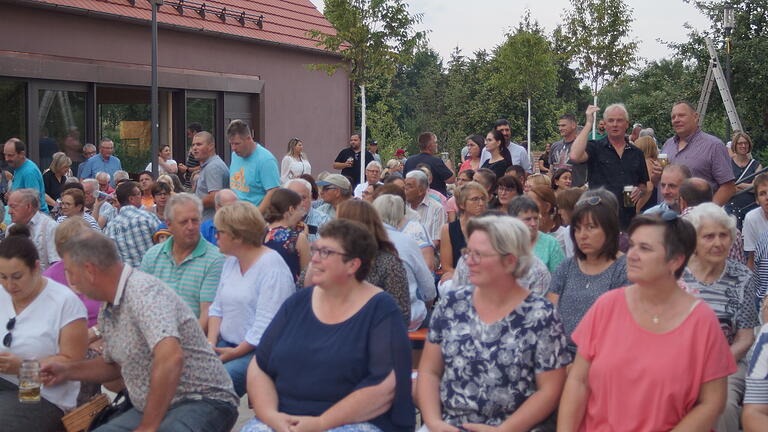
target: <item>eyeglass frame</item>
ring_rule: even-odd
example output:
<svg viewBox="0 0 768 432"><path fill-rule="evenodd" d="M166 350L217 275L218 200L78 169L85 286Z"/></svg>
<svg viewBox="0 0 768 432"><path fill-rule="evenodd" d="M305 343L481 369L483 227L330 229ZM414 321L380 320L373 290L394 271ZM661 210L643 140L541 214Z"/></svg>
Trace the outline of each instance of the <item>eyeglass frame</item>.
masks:
<svg viewBox="0 0 768 432"><path fill-rule="evenodd" d="M504 257L510 255L509 253L505 254L498 253L488 254L482 254L466 247L461 249L460 254L464 258L465 262L469 264L471 262L475 263L479 263L483 258L496 256L500 257Z"/></svg>
<svg viewBox="0 0 768 432"><path fill-rule="evenodd" d="M310 258L311 258L318 254L320 259L324 260L328 258L332 255L338 255L345 258L350 258L349 254L332 250L327 248L319 248L313 245L309 247Z"/></svg>

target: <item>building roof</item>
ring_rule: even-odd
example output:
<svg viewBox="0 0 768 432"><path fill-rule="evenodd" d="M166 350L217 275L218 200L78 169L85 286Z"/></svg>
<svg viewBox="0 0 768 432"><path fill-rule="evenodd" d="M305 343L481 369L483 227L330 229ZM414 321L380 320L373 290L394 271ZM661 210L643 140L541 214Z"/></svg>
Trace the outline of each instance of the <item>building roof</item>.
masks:
<svg viewBox="0 0 768 432"><path fill-rule="evenodd" d="M317 30L334 35L335 31L330 23L309 0L185 0L181 15L175 6L182 0L167 0L158 10L158 24L163 25L255 40L312 49L323 50L306 34L310 30ZM151 3L146 0L120 0L29 0L22 3L59 8L68 8L79 11L149 22L151 18ZM236 18L243 12L246 13L245 26ZM205 7L205 17L201 16L197 11L203 3ZM223 22L219 15L224 7L228 13ZM261 28L257 25L256 20L263 15Z"/></svg>

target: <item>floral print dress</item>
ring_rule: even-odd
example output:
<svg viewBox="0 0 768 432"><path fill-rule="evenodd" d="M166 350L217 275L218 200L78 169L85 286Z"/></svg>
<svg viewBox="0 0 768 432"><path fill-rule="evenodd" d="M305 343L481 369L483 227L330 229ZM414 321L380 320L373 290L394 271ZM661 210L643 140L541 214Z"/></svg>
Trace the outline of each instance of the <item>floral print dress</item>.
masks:
<svg viewBox="0 0 768 432"><path fill-rule="evenodd" d="M294 282L298 282L301 271L299 252L297 246L298 238L302 231L301 227L292 228L288 227L278 226L268 230L265 237L264 245L278 252L285 261L289 268L294 278Z"/></svg>

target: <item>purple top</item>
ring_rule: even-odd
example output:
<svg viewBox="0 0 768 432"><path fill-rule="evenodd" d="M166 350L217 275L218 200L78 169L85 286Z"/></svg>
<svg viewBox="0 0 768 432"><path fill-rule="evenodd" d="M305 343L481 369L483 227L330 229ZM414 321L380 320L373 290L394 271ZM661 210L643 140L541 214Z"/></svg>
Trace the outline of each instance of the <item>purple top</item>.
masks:
<svg viewBox="0 0 768 432"><path fill-rule="evenodd" d="M681 138L676 135L666 141L661 152L666 153L670 162L680 165L685 165L691 170L693 177L698 177L708 181L715 191L720 185L735 180L731 165L731 159L725 146L719 138L698 130L686 139L687 146L678 152L678 144Z"/></svg>
<svg viewBox="0 0 768 432"><path fill-rule="evenodd" d="M75 292L87 309L88 329L96 325L101 302L93 300L80 293ZM42 273L43 276L68 287L68 282L65 273L63 261L58 261Z"/></svg>

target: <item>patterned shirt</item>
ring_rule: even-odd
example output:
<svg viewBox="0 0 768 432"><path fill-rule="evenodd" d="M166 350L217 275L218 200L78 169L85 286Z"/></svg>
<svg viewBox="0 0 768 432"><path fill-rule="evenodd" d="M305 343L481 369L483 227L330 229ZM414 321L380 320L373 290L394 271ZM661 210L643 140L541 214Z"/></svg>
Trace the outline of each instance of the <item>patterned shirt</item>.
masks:
<svg viewBox="0 0 768 432"><path fill-rule="evenodd" d="M531 264L525 275L517 280L521 286L541 296L545 296L550 285L552 276L544 262L534 255L531 255ZM453 275L450 285L440 284L440 294L446 294L448 290L453 290L453 287L458 287L470 285L469 272L469 268L463 256L459 259Z"/></svg>
<svg viewBox="0 0 768 432"><path fill-rule="evenodd" d="M535 294L531 293L512 311L505 317L491 324L483 323L473 305L474 287L464 286L442 297L433 313L428 336L428 341L440 345L444 364L444 370L440 385L440 398L443 408L443 420L454 426L460 426L465 423L480 423L492 426L499 426L537 390L536 375L566 366L573 359L566 349L566 340L562 325L553 305L545 299Z"/></svg>
<svg viewBox="0 0 768 432"><path fill-rule="evenodd" d="M749 364L748 372L745 378L746 386L743 403L748 404L757 404L768 405L768 324L764 324L756 339L752 355Z"/></svg>
<svg viewBox="0 0 768 432"><path fill-rule="evenodd" d="M146 406L152 372L153 350L158 343L169 337L178 339L184 356L183 367L177 388L171 403L204 398L218 400L237 405L238 400L234 392L232 382L222 363L209 345L196 319L180 298L159 279L125 265L122 272L113 304L105 303L100 312L98 321L104 340L103 358L106 363L117 363L121 368L121 374L136 409L143 412Z"/></svg>
<svg viewBox="0 0 768 432"><path fill-rule="evenodd" d="M91 215L87 213L83 213L83 214L79 216L81 217L89 224L91 228L101 233L101 229L96 220ZM56 223L60 224L65 221L68 217L66 216L61 216L57 219Z"/></svg>
<svg viewBox="0 0 768 432"><path fill-rule="evenodd" d="M309 212L305 218L304 222L308 227L309 234L308 239L309 243L312 243L317 240L319 236L318 232L320 227L321 227L326 223L332 219L327 215L318 211L318 210L314 208L310 208Z"/></svg>
<svg viewBox="0 0 768 432"><path fill-rule="evenodd" d="M442 227L446 222L447 216L445 209L437 202L433 199L426 195L422 201L415 210L416 210L419 216L419 220L425 227L433 243L440 240L440 231Z"/></svg>
<svg viewBox="0 0 768 432"><path fill-rule="evenodd" d="M178 294L191 309L194 315L199 318L200 314L200 304L204 302L213 302L220 279L224 258L217 248L201 237L195 248L178 266L173 256L173 236L165 241L150 248L143 257L141 265L141 270L156 277L164 282Z"/></svg>
<svg viewBox="0 0 768 432"><path fill-rule="evenodd" d="M127 205L120 208L118 215L110 222L105 231L105 235L111 238L116 242L118 250L124 262L132 266L139 267L145 252L153 246L153 235L161 223L155 214L139 209L131 205Z"/></svg>
<svg viewBox="0 0 768 432"><path fill-rule="evenodd" d="M663 146L662 153L667 153L670 163L687 166L694 177L704 178L716 191L719 185L735 180L731 165L731 159L725 146L721 140L698 129L695 133L686 138L687 144L683 149L678 151L680 137L676 135L668 139Z"/></svg>
<svg viewBox="0 0 768 432"><path fill-rule="evenodd" d="M682 280L687 287L687 291L706 302L715 313L729 345L733 343L737 331L743 329L751 329L759 326L755 294L757 281L752 271L742 264L728 259L725 266L723 273L719 279L710 284L706 284L697 280L688 267L684 270Z"/></svg>
<svg viewBox="0 0 768 432"><path fill-rule="evenodd" d="M758 298L758 302L765 297L768 292L768 231L759 237L756 244L756 248L754 256L754 271L756 279L755 290L754 295Z"/></svg>

